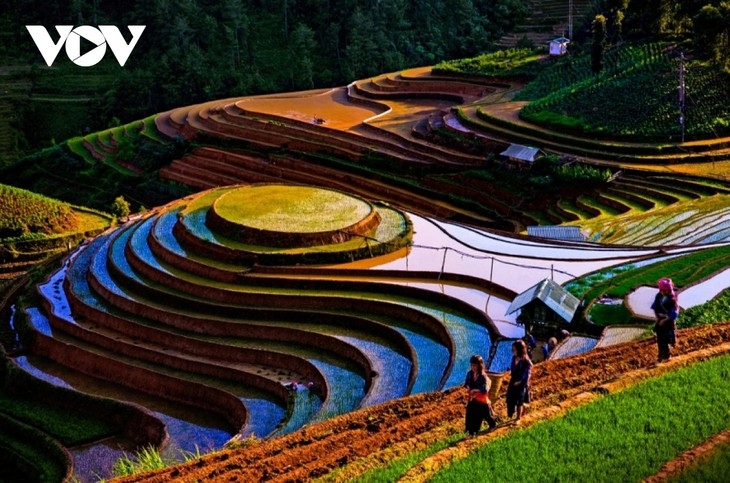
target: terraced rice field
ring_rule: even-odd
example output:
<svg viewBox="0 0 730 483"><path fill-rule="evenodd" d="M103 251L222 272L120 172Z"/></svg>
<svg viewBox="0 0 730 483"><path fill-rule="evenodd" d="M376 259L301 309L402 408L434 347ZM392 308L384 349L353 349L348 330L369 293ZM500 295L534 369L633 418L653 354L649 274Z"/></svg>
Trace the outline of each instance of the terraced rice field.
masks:
<svg viewBox="0 0 730 483"><path fill-rule="evenodd" d="M514 293L551 274L560 280L621 262L659 255L656 249L604 248L586 244L546 243L430 219L336 192L295 186L311 203L331 207L334 199L344 212L311 232L304 220L322 211L305 205L299 225L277 222L254 227L246 216L228 213L222 226L217 210L232 210L238 195L256 189L256 200L275 209L281 185L217 188L169 204L88 243L38 287L43 305L25 310L36 336L32 345L33 360L18 361L25 368L61 384L84 377L112 382L116 396L128 389L137 395L130 400L156 400L151 409L174 403L206 410L217 423L211 426L166 414L175 447L190 448L190 433L219 446L222 437L270 437L287 434L304 425L411 394L427 393L462 384L462 363L476 352L484 355L492 372L504 371L509 362L509 344L522 333L513 315L504 315ZM284 246L268 247L269 231L277 233ZM45 372L49 359L66 369ZM340 226L353 236L342 238ZM296 393L285 387L295 382Z"/></svg>
<svg viewBox="0 0 730 483"><path fill-rule="evenodd" d="M162 177L205 190L148 213L88 243L38 287L41 304L25 311L35 335L29 358L17 359L20 366L53 382L132 401L152 409L166 423L175 445L189 450L195 440L219 447L226 439L250 436L291 439L298 428L370 407L412 395L420 402L453 396L435 392L462 384L465 362L473 353L483 354L492 373L507 369L511 344L524 330L506 310L514 295L549 277L561 284L608 267L644 264L701 249L696 245L730 238L725 226L726 183L666 177L662 170L652 173L625 170L617 180L580 195L557 195L540 206L526 205L498 181L468 174L482 166L485 157L431 136L440 130L466 137L484 152L501 150L508 141L541 139L541 134L518 124L506 128L489 106L509 101L516 87L490 78L436 76L427 69L415 69L358 81L344 88L282 95L224 99L176 109L146 120L76 140L68 145L90 163L112 163L124 174L139 175L137 167L117 160L120 137L131 132L161 143L180 135L200 145L159 172ZM518 232L536 222L547 224L573 223L592 230L592 237L617 246L538 240L475 226L496 227ZM638 326L604 333L603 339L574 335L562 343L552 356L559 359L640 336ZM434 173L407 186L368 171L368 163L396 163L403 169L432 168ZM590 162L617 165L610 157L636 146L612 146L613 152L596 153L588 140L576 145ZM622 167L667 160L644 145L642 156L622 157ZM454 203L447 195L465 197L488 209L477 211ZM303 461L273 466L308 477ZM378 419L347 431L370 431L382 438ZM94 450L79 449L80 461L96 458ZM348 447L325 455L343 454L342 465L351 459ZM515 104L493 108L506 118ZM274 191L291 190L292 196L274 196ZM545 145L562 153L563 144ZM409 414L420 406L404 403ZM433 429L434 421L415 423ZM253 471L254 479L269 475Z"/></svg>

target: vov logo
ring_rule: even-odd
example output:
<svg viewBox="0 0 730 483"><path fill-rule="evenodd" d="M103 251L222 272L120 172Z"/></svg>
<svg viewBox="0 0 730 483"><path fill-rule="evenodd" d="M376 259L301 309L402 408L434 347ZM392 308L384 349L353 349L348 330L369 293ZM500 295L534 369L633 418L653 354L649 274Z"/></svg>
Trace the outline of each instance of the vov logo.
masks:
<svg viewBox="0 0 730 483"><path fill-rule="evenodd" d="M48 66L52 65L64 44L67 56L75 64L82 67L94 66L101 61L106 53L107 44L120 65L123 67L138 41L146 26L142 25L132 25L127 27L132 36L131 42L127 43L118 27L110 25L100 25L96 27L85 25L74 27L70 25L57 25L55 27L60 39L55 43L44 26L36 25L26 25L27 29ZM84 54L81 54L81 42L82 38L96 46Z"/></svg>

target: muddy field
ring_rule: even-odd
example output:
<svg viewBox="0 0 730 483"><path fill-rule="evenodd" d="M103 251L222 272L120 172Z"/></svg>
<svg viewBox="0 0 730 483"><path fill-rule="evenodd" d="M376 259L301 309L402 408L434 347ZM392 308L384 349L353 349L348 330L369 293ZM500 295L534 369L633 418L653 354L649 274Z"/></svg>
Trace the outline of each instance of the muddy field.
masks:
<svg viewBox="0 0 730 483"><path fill-rule="evenodd" d="M444 436L439 427L460 425L464 410L463 393L457 389L445 392L417 395L352 413L308 427L295 433L244 449L222 451L196 461L150 474L140 475L122 480L130 482L197 481L304 481L323 476L338 468L381 452L385 449L394 446L407 451L410 445L415 449ZM617 378L627 372L654 365L656 350L653 340L645 340L595 350L586 355L544 363L536 366L533 377L531 411L549 406ZM675 354L681 354L711 347L730 340L730 324L691 328L680 332ZM504 412L498 403L497 412Z"/></svg>

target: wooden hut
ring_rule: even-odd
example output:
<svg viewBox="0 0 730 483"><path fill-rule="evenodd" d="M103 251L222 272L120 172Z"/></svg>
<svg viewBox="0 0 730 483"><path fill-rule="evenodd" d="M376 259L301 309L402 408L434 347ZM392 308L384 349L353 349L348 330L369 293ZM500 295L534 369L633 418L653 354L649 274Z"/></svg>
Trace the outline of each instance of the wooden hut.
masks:
<svg viewBox="0 0 730 483"><path fill-rule="evenodd" d="M545 279L516 296L507 310L508 315L520 310L519 320L524 324L527 331L532 331L534 327L553 328L562 328L572 323L580 306L580 300L571 294L561 286L552 280Z"/></svg>

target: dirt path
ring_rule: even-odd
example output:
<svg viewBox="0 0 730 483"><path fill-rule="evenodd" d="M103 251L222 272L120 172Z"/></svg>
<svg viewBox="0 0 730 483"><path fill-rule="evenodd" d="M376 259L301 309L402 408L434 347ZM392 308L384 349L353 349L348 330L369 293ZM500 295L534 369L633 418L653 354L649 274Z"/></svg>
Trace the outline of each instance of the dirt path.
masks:
<svg viewBox="0 0 730 483"><path fill-rule="evenodd" d="M710 457L713 453L716 447L730 441L730 430L726 430L712 437L700 444L686 451L673 460L668 462L655 474L643 480L646 483L660 483L669 480L670 478L681 474L691 467Z"/></svg>
<svg viewBox="0 0 730 483"><path fill-rule="evenodd" d="M712 347L681 355L672 359L668 363L649 368L642 368L623 374L617 379L596 387L589 392L583 392L570 399L559 404L546 407L536 411L532 408L523 418L521 427L526 427L538 422L559 417L571 410L589 404L603 394L615 392L628 388L644 380L655 377L712 357L730 353L730 343L725 343L718 346ZM482 446L512 430L513 426L504 426L492 432L484 434L473 440L466 440L436 453L430 456L411 468L399 481L412 483L425 481L441 469L454 461L465 457Z"/></svg>
<svg viewBox="0 0 730 483"><path fill-rule="evenodd" d="M304 481L325 475L348 464L378 454L379 465L396 457L398 453L388 449L397 447L408 448L423 447L460 427L464 409L462 393L456 389L442 393L429 393L392 401L382 405L348 414L311 426L292 434L240 450L224 450L184 465L122 480L127 482L138 481L160 482L167 481ZM650 339L596 350L587 355L549 362L536 366L534 376L532 412L552 406L582 393L588 392L603 384L613 381L628 372L654 367L655 345ZM730 324L694 328L681 332L675 354L685 354L730 342Z"/></svg>

